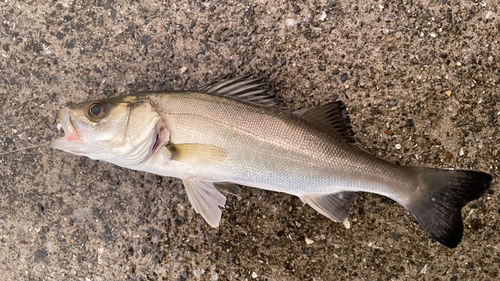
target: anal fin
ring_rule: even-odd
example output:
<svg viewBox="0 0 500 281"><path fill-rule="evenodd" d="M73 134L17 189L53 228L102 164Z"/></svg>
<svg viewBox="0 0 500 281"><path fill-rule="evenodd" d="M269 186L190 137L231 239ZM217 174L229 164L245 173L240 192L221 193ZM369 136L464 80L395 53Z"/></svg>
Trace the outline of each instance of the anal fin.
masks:
<svg viewBox="0 0 500 281"><path fill-rule="evenodd" d="M318 212L334 221L339 222L343 222L347 219L349 211L358 197L359 195L354 192L336 192L338 193L315 195L316 194L307 195L300 197L300 198Z"/></svg>
<svg viewBox="0 0 500 281"><path fill-rule="evenodd" d="M221 219L222 211L219 207L224 207L226 201L226 197L217 190L212 182L208 182L193 178L187 179L182 179L187 192L189 200L193 207L195 211L203 216L207 223L213 227L218 227Z"/></svg>

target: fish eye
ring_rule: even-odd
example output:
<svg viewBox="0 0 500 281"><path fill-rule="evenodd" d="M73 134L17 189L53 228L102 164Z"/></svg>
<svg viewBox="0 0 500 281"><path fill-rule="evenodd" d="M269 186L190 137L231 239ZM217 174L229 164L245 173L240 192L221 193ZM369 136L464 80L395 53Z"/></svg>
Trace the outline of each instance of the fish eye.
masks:
<svg viewBox="0 0 500 281"><path fill-rule="evenodd" d="M106 113L107 108L107 104L102 102L97 102L91 104L88 109L88 116L91 121L98 121L103 118Z"/></svg>
<svg viewBox="0 0 500 281"><path fill-rule="evenodd" d="M97 104L95 104L91 106L90 111L93 116L100 116L98 115L102 112L102 108L101 105Z"/></svg>

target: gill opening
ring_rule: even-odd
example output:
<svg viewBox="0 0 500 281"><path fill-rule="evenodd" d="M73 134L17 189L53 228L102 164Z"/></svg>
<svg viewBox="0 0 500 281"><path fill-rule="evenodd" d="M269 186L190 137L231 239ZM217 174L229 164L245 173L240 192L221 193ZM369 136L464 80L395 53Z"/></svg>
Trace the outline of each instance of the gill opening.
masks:
<svg viewBox="0 0 500 281"><path fill-rule="evenodd" d="M161 147L163 144L164 130L166 129L162 126L157 126L156 130L155 131L154 140L152 143L150 150L148 154L144 159L143 161L145 161L147 160L158 151L159 151Z"/></svg>
<svg viewBox="0 0 500 281"><path fill-rule="evenodd" d="M155 141L152 147L151 152L155 152L158 148L160 146L161 142L160 134L162 130L161 131L161 127L159 130L157 130L155 137Z"/></svg>

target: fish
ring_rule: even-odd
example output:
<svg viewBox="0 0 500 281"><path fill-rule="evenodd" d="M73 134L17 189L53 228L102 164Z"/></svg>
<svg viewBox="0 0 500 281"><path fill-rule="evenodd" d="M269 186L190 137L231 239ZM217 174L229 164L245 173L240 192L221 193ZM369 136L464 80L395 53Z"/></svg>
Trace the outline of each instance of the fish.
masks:
<svg viewBox="0 0 500 281"><path fill-rule="evenodd" d="M219 183L235 184L294 195L324 216L336 222L346 222L350 210L361 192L373 193L388 197L405 207L434 239L447 247L454 248L462 241L463 233L462 208L468 203L481 197L491 184L492 178L489 174L477 171L401 166L374 156L357 147L347 108L341 100L318 106L294 111L282 109L260 77L241 76L233 78L227 77L195 90L139 92L111 98L84 102L60 108L59 117L65 135L51 142L50 147L135 170L182 179L189 200L193 208L212 227L219 226L226 197L216 188Z"/></svg>

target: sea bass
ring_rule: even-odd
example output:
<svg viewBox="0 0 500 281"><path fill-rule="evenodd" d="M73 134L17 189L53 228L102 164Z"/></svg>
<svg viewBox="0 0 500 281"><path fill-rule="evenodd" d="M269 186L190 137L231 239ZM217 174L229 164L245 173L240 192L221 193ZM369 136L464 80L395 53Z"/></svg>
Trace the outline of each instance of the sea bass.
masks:
<svg viewBox="0 0 500 281"><path fill-rule="evenodd" d="M481 196L490 185L493 177L483 172L400 166L376 157L355 147L347 111L343 103L339 101L308 109L293 112L279 109L275 103L275 99L266 92L259 79L247 76L223 80L194 91L166 91L137 93L108 99L86 102L61 108L59 117L66 136L51 142L51 147L136 170L182 179L192 207L213 227L218 227L226 199L213 184L227 182L295 195L320 213L336 222L345 222L359 192L375 193L391 198L406 208L436 240L448 247L456 247L463 237L462 207Z"/></svg>

